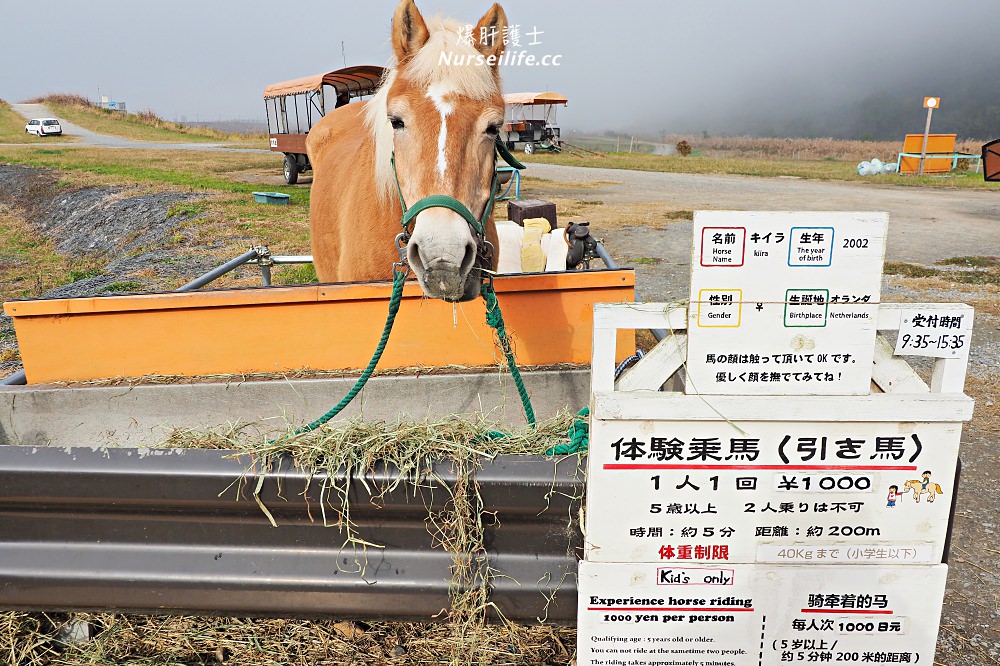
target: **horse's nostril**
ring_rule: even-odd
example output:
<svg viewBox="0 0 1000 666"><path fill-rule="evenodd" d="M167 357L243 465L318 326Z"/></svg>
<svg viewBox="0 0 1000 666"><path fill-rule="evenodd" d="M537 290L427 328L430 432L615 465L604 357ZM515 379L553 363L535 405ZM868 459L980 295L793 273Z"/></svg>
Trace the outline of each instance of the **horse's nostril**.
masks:
<svg viewBox="0 0 1000 666"><path fill-rule="evenodd" d="M461 266L460 273L465 276L473 267L476 257L476 253L477 247L475 242L470 240L466 245L466 249Z"/></svg>
<svg viewBox="0 0 1000 666"><path fill-rule="evenodd" d="M421 261L418 243L413 239L411 239L407 246L407 260L413 270L418 273L422 273L424 269L423 261Z"/></svg>

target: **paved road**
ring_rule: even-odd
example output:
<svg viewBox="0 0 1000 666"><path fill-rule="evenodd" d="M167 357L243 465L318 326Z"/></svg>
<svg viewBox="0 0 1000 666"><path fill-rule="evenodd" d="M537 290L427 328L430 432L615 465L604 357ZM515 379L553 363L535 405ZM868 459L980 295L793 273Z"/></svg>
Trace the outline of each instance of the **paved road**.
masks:
<svg viewBox="0 0 1000 666"><path fill-rule="evenodd" d="M82 145L98 147L165 150L196 150L244 152L270 152L262 149L230 148L222 144L208 143L191 143L187 142L175 143L139 141L94 132L60 118L45 106L40 104L11 104L12 109L27 119L43 117L54 117L59 118L65 135L81 138L81 142L68 143L50 139L46 139L46 145L55 145L78 146Z"/></svg>

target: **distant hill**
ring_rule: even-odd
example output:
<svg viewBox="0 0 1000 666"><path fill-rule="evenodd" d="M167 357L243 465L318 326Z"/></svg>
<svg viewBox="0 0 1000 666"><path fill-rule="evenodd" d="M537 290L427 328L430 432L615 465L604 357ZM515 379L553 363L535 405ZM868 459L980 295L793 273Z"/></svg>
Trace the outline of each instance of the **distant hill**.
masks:
<svg viewBox="0 0 1000 666"><path fill-rule="evenodd" d="M933 113L932 132L954 133L963 138L988 140L1000 138L1000 63L965 64L963 68L900 80L896 85L838 105L819 109L800 109L781 115L775 114L767 118L747 118L742 123L734 119L735 132L757 136L816 138L821 137L873 140L896 140L908 133L923 133L927 112L921 105L925 94L941 97L941 108Z"/></svg>
<svg viewBox="0 0 1000 666"><path fill-rule="evenodd" d="M177 123L185 126L194 127L202 127L212 129L226 133L251 134L265 134L267 129L264 122L238 120L226 120L222 121L203 121L183 122Z"/></svg>

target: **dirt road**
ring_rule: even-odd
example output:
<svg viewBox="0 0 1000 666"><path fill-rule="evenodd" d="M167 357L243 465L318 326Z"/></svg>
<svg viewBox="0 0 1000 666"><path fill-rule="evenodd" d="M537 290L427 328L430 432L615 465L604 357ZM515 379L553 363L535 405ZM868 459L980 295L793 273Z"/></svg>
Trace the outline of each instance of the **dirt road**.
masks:
<svg viewBox="0 0 1000 666"><path fill-rule="evenodd" d="M583 201L596 201L610 207L634 204L662 204L672 210L712 210L887 211L890 219L886 260L929 264L941 259L960 256L1000 256L1000 192L977 190L951 190L818 181L793 178L770 178L629 171L609 169L530 164L525 175L553 181L553 185L532 182L525 189L525 198L563 197ZM650 284L654 272L659 278L665 270L676 284L685 281L689 263L691 222L677 221L655 230L643 227L627 227L613 231L596 228L595 235L604 239L613 257L623 262L645 257L663 260L654 267L637 267L641 295L650 300L672 300L683 297L683 291ZM576 189L561 186L575 183L589 184Z"/></svg>

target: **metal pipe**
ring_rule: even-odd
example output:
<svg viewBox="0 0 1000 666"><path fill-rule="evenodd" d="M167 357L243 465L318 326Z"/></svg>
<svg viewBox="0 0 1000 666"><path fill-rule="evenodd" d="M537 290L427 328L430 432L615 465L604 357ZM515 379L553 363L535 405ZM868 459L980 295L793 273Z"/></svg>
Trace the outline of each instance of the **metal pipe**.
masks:
<svg viewBox="0 0 1000 666"><path fill-rule="evenodd" d="M598 255L609 269L619 269L620 267L613 259L600 241L596 241L595 250ZM666 338L669 334L665 329L650 329L650 331L656 340L659 342Z"/></svg>
<svg viewBox="0 0 1000 666"><path fill-rule="evenodd" d="M0 380L0 386L15 385L27 385L25 369L22 369L2 380Z"/></svg>
<svg viewBox="0 0 1000 666"><path fill-rule="evenodd" d="M254 248L249 251L173 291L184 292L197 289L248 262L261 256L260 248ZM19 385L27 385L26 372L23 369L0 381L0 386ZM265 286L270 286L270 266L261 266Z"/></svg>
<svg viewBox="0 0 1000 666"><path fill-rule="evenodd" d="M595 239L596 243L595 246L595 250L598 255L604 262L609 269L619 269L620 267L611 257L602 243L602 242Z"/></svg>
<svg viewBox="0 0 1000 666"><path fill-rule="evenodd" d="M280 264L299 264L312 263L313 259L312 255L279 255L270 257L270 262L275 265ZM255 265L259 265L259 260L253 259L246 263Z"/></svg>
<svg viewBox="0 0 1000 666"><path fill-rule="evenodd" d="M249 251L230 261L214 269L194 280L175 290L175 292L184 292L197 289L209 283L251 260L259 257L258 248L254 248Z"/></svg>

